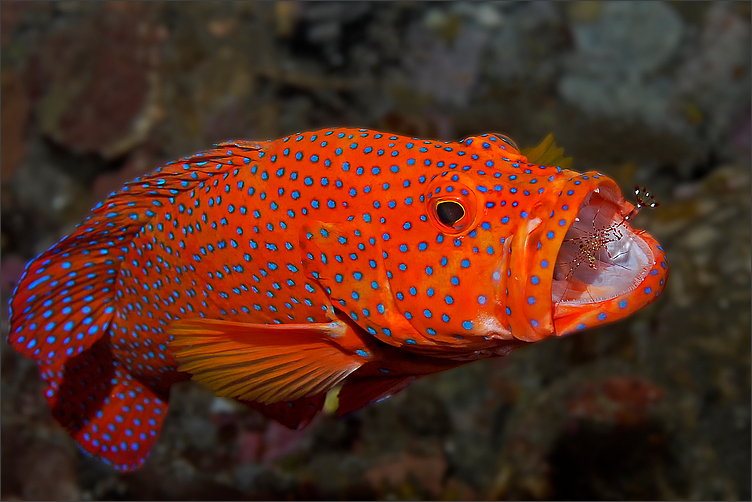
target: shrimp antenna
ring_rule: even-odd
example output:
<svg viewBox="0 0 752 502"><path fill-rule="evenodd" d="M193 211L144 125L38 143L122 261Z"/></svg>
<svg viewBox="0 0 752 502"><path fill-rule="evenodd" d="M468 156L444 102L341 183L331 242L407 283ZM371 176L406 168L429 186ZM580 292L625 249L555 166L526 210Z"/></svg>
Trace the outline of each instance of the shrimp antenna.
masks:
<svg viewBox="0 0 752 502"><path fill-rule="evenodd" d="M649 192L647 188L638 186L635 185L634 192L637 203L631 212L625 216L623 221L629 221L635 217L639 210L645 207L654 208L660 205L655 199L654 195Z"/></svg>

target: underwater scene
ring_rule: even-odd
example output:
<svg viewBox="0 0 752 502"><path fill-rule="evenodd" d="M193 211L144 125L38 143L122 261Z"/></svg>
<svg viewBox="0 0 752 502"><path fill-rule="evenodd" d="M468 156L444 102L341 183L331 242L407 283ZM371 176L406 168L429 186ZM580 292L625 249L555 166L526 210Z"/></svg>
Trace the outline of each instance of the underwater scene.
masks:
<svg viewBox="0 0 752 502"><path fill-rule="evenodd" d="M1 298L1 498L5 500L745 500L750 494L750 278L752 274L750 170L750 2L18 2L2 2Z"/></svg>

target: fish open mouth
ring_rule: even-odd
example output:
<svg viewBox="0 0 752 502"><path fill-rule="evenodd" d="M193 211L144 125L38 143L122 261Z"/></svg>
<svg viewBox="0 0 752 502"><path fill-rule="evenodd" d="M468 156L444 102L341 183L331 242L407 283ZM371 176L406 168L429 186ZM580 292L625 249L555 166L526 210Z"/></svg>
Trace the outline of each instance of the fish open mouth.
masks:
<svg viewBox="0 0 752 502"><path fill-rule="evenodd" d="M633 230L625 219L622 211L623 199L613 194L609 188L601 186L589 193L581 204L577 216L569 227L558 253L553 276L552 295L553 302L574 305L602 302L624 295L639 286L651 268L655 259L648 243Z"/></svg>

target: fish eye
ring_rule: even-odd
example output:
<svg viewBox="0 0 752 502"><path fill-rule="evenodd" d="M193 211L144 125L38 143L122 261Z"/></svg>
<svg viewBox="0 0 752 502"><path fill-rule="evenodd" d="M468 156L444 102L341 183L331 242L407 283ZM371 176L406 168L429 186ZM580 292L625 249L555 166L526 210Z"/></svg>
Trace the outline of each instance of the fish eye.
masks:
<svg viewBox="0 0 752 502"><path fill-rule="evenodd" d="M431 219L439 228L443 232L450 235L460 235L466 233L473 222L472 212L472 208L467 205L470 202L465 198L454 196L444 196L433 199L429 204L429 215Z"/></svg>
<svg viewBox="0 0 752 502"><path fill-rule="evenodd" d="M436 206L436 214L440 222L448 226L452 227L465 216L466 212L461 203L451 200L446 200L444 201L440 201Z"/></svg>
<svg viewBox="0 0 752 502"><path fill-rule="evenodd" d="M469 233L479 224L485 212L481 210L485 203L483 194L473 188L473 181L461 174L447 172L445 176L437 175L426 188L424 196L426 215L432 224L441 232L449 236L459 237Z"/></svg>

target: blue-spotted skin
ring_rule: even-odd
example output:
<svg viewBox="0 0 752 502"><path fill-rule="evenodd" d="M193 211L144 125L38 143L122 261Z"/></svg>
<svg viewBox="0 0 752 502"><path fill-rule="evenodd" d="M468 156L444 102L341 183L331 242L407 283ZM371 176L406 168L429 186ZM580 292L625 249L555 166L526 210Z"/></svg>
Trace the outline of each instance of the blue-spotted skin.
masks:
<svg viewBox="0 0 752 502"><path fill-rule="evenodd" d="M105 419L77 421L59 417L86 451L107 459L124 471L141 465L161 422L170 385L185 378L170 350L169 326L174 320L200 318L263 324L328 323L344 315L365 342L354 349L366 361L356 376L392 378L436 372L467 361L505 353L520 344L620 319L652 301L662 291L666 275L665 256L658 250L655 264L639 293L587 308L553 306L551 289L556 255L585 195L600 186L621 195L617 186L606 176L532 164L501 136L485 134L454 143L422 140L361 129L327 129L265 142L226 142L207 152L173 162L111 194L74 233L30 263L11 303L11 344L20 352L39 361L49 386L47 395L54 412L74 413L59 394L68 373L80 379L80 389L103 386ZM464 216L454 227L443 224L437 212L438 204L449 200L462 204ZM84 370L91 365L103 368L107 378ZM101 420L111 420L118 432L107 431ZM122 401L130 408L122 412L121 392L136 394Z"/></svg>

